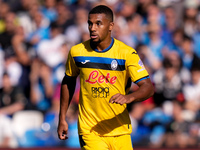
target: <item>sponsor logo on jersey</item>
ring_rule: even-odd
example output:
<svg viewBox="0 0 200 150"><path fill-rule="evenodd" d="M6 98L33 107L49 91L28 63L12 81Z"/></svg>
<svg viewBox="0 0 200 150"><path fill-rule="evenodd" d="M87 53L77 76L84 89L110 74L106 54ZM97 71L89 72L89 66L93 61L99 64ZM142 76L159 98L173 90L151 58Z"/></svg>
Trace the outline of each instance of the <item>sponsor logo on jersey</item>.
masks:
<svg viewBox="0 0 200 150"><path fill-rule="evenodd" d="M138 66L144 67L143 63L140 59L138 63L140 65Z"/></svg>
<svg viewBox="0 0 200 150"><path fill-rule="evenodd" d="M96 70L92 71L89 75L88 79L85 80L85 82L87 82L91 84L100 83L107 83L114 84L116 82L117 78L116 76L111 77L109 72L108 74L107 72L106 76L105 76L101 74Z"/></svg>
<svg viewBox="0 0 200 150"><path fill-rule="evenodd" d="M90 60L84 60L86 61L80 63L85 64L88 62L90 62Z"/></svg>
<svg viewBox="0 0 200 150"><path fill-rule="evenodd" d="M140 72L146 69L144 68L137 70L137 72Z"/></svg>
<svg viewBox="0 0 200 150"><path fill-rule="evenodd" d="M112 70L116 70L118 65L117 61L115 60L114 59L111 63L111 68Z"/></svg>
<svg viewBox="0 0 200 150"><path fill-rule="evenodd" d="M139 65L139 66L143 67L142 68L138 70L137 71L137 72L141 72L141 71L145 70L145 68L143 63L140 59L138 63Z"/></svg>
<svg viewBox="0 0 200 150"><path fill-rule="evenodd" d="M102 87L92 87L91 89L92 93L92 97L95 98L107 98L109 95L109 87L104 87L106 88Z"/></svg>

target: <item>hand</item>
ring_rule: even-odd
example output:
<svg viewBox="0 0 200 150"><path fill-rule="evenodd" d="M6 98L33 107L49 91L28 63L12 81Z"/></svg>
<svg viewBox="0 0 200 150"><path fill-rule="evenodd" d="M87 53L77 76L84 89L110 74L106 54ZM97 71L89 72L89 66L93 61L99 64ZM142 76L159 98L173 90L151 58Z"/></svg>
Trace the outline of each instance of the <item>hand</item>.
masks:
<svg viewBox="0 0 200 150"><path fill-rule="evenodd" d="M131 101L127 95L123 95L119 93L118 93L114 95L113 95L109 101L109 103L113 103L112 104L114 103L122 105L125 104L132 102Z"/></svg>
<svg viewBox="0 0 200 150"><path fill-rule="evenodd" d="M62 121L62 122L59 121L58 127L57 131L59 139L64 140L68 139L67 135L68 129L68 125L66 121Z"/></svg>

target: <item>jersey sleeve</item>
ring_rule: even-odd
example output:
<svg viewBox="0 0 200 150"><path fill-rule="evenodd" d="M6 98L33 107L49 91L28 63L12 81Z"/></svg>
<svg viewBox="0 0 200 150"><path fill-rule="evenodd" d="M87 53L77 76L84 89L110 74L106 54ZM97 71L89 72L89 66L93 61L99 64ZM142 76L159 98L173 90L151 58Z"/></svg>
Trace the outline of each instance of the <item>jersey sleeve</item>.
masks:
<svg viewBox="0 0 200 150"><path fill-rule="evenodd" d="M144 65L136 51L134 49L127 55L126 64L126 68L128 71L130 77L133 82L136 83L144 79L149 78L149 74L148 74L147 70L146 70Z"/></svg>
<svg viewBox="0 0 200 150"><path fill-rule="evenodd" d="M77 67L75 62L72 56L71 51L71 49L68 55L68 58L66 64L66 68L65 75L69 76L70 77L74 77L79 75L79 68Z"/></svg>

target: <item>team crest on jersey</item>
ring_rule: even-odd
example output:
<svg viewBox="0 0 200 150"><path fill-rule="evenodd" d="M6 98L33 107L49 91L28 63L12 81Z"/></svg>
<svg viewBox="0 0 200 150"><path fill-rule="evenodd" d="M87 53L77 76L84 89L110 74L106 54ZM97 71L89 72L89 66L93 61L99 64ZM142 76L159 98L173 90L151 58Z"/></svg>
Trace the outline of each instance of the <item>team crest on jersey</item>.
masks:
<svg viewBox="0 0 200 150"><path fill-rule="evenodd" d="M111 63L111 68L112 70L116 70L118 65L117 61L115 60L114 59Z"/></svg>

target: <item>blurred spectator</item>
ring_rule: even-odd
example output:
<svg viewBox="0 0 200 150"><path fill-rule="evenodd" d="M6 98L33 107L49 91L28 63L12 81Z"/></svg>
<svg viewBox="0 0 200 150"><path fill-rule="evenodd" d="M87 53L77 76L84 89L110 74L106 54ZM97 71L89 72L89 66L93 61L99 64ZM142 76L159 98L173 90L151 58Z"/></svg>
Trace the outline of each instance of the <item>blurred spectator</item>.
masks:
<svg viewBox="0 0 200 150"><path fill-rule="evenodd" d="M0 11L0 33L4 32L6 27L5 22L6 16L7 14L10 10L10 8L8 4L4 2L2 2L0 1L1 8Z"/></svg>
<svg viewBox="0 0 200 150"><path fill-rule="evenodd" d="M135 3L130 1L124 1L118 3L115 9L117 9L115 23L116 21L116 25L114 27L114 33L112 33L114 37L122 41L128 45L132 47L135 47L140 39L142 34L143 33L139 32L143 30L136 30L138 29L142 29L141 25L142 19L139 15L136 15L136 10Z"/></svg>
<svg viewBox="0 0 200 150"><path fill-rule="evenodd" d="M4 62L4 71L8 72L9 76L10 76L12 85L14 85L14 86L19 84L20 78L22 74L22 68L18 62L16 60L16 54L13 48L12 41L13 38L19 26L18 21L16 15L12 12L8 12L5 17L5 23L6 27L4 31L1 33L0 34L0 45L2 49L4 57L3 64Z"/></svg>
<svg viewBox="0 0 200 150"><path fill-rule="evenodd" d="M191 83L185 85L183 89L184 89L184 93L186 101L186 102L185 106L187 110L191 111L192 113L197 115L200 110L200 66L199 62L200 62L199 60L195 65L194 63L191 69L191 79L192 77Z"/></svg>
<svg viewBox="0 0 200 150"><path fill-rule="evenodd" d="M0 46L0 65L1 63L0 72L0 79L2 79L4 72L5 67L4 60L4 53L2 49L1 48ZM2 86L2 80L0 80L0 89Z"/></svg>
<svg viewBox="0 0 200 150"><path fill-rule="evenodd" d="M200 25L199 27L200 23L200 14L198 11L198 14L196 18L197 22L196 28L196 32L193 34L192 38L194 42L194 51L199 58L200 56L200 46L199 42L200 38Z"/></svg>
<svg viewBox="0 0 200 150"><path fill-rule="evenodd" d="M45 17L42 13L39 8L39 4L37 3L35 4L34 5L30 7L29 12L30 15L32 19L33 31L34 32L32 32L28 35L26 41L30 43L36 50L38 45L41 40L48 39L49 37L49 30L48 32L49 23L50 23L48 19L46 18Z"/></svg>
<svg viewBox="0 0 200 150"><path fill-rule="evenodd" d="M88 18L88 12L87 10L83 8L80 8L75 11L75 23L76 24L72 25L66 29L65 34L67 42L70 43L70 48L73 45L78 43L81 42L82 38L81 38L83 33L88 33L89 35L87 22Z"/></svg>
<svg viewBox="0 0 200 150"><path fill-rule="evenodd" d="M114 29L112 35L113 36L118 39L122 40L124 42L128 45L133 46L134 43L133 42L130 36L130 33L128 29L128 25L126 19L119 15L120 16L116 16Z"/></svg>
<svg viewBox="0 0 200 150"><path fill-rule="evenodd" d="M30 92L30 100L34 108L44 113L50 108L51 104L51 98L53 94L53 83L51 71L51 68L48 66L43 62L37 58L35 58L32 63L31 67L30 78L30 85L31 83Z"/></svg>
<svg viewBox="0 0 200 150"><path fill-rule="evenodd" d="M29 98L30 90L30 82L29 78L30 68L31 62L33 57L35 57L35 55L34 51L30 45L26 42L25 32L23 27L22 26L18 26L16 30L16 32L13 37L12 40L13 49L15 53L16 59L16 61L20 64L22 68L22 72L21 76L19 80L19 85L22 87L26 97Z"/></svg>
<svg viewBox="0 0 200 150"><path fill-rule="evenodd" d="M0 121L1 119L0 126L0 148L16 148L18 146L17 141L15 138L15 137L12 131L12 125L11 127L12 120L8 117L7 116L0 113Z"/></svg>
<svg viewBox="0 0 200 150"><path fill-rule="evenodd" d="M158 23L150 23L152 24L148 24L147 29L148 34L147 38L144 42L144 44L145 44L149 47L153 54L156 58L157 59L160 61L162 61L163 57L163 53L162 52L165 44L162 38L161 37L161 25Z"/></svg>
<svg viewBox="0 0 200 150"><path fill-rule="evenodd" d="M5 51L5 55L7 56L11 56L15 55L14 52L12 48L12 43L11 43L13 35L15 34L16 28L19 25L17 20L17 16L12 12L8 12L7 14L6 12L5 19L5 30L1 33L0 34L0 44L3 50Z"/></svg>
<svg viewBox="0 0 200 150"><path fill-rule="evenodd" d="M34 26L32 22L32 18L30 12L31 7L37 5L37 0L28 0L30 1L24 0L20 0L20 2L16 3L15 2L13 7L16 9L16 14L18 18L20 24L23 28L25 34L25 38L26 37L31 33L34 31Z"/></svg>
<svg viewBox="0 0 200 150"><path fill-rule="evenodd" d="M197 18L196 20L198 13L198 11L199 1L195 0L185 0L184 5L185 3L184 19L183 17L184 24L183 22L184 28L184 32L185 32L187 36L192 37L197 30Z"/></svg>
<svg viewBox="0 0 200 150"><path fill-rule="evenodd" d="M139 146L144 144L147 145L148 145L149 141L149 137L148 139L150 133L150 129L146 126L143 124L142 120L145 113L146 112L145 107L143 107L141 103L135 103L131 104L131 109L130 107L129 113L131 120L131 122L133 130L131 135L132 141L135 146Z"/></svg>
<svg viewBox="0 0 200 150"><path fill-rule="evenodd" d="M181 47L183 51L182 62L183 60L183 66L189 69L190 70L192 66L192 64L196 63L196 62L200 61L198 57L194 52L193 41L189 36L185 35L183 38L183 40L181 46Z"/></svg>
<svg viewBox="0 0 200 150"><path fill-rule="evenodd" d="M162 62L156 57L155 56L151 50L147 45L143 44L138 44L136 48L137 51L139 56L140 56L140 58L145 65L145 68L148 70L149 74L152 74L159 69L160 69L160 68L162 64Z"/></svg>
<svg viewBox="0 0 200 150"><path fill-rule="evenodd" d="M170 57L166 57L163 61L163 68L162 68L156 72L155 73L153 77L153 80L155 85L155 89L154 100L157 106L162 106L163 102L168 101L168 100L171 101L177 98L178 95L182 93L183 80L182 79L180 75L181 66L177 66L171 61ZM175 60L178 61L180 61L180 59ZM183 101L183 99L179 100L182 101Z"/></svg>
<svg viewBox="0 0 200 150"><path fill-rule="evenodd" d="M136 6L134 1L125 0L127 1L122 1L118 4L117 9L118 7L117 11L118 15L123 16L121 17L126 18L130 17L136 13Z"/></svg>
<svg viewBox="0 0 200 150"><path fill-rule="evenodd" d="M32 52L27 50L29 50L27 43L26 45L25 36L25 32L23 28L21 27L23 26L19 26L15 28L17 29L16 30L15 34L14 34L11 43L12 41L13 48L17 61L22 65L26 66L30 65L31 57Z"/></svg>
<svg viewBox="0 0 200 150"><path fill-rule="evenodd" d="M178 17L177 19L176 9L175 11L174 7L170 6L168 8L167 6L164 10L164 15L165 19L163 27L162 36L162 37L164 40L164 42L168 44L168 43L173 42L170 40L174 39L171 37L173 37L173 33L178 27L179 26L180 26L177 21Z"/></svg>
<svg viewBox="0 0 200 150"><path fill-rule="evenodd" d="M66 37L62 33L62 29L56 22L52 22L50 25L50 39L41 41L39 45L38 44L37 54L39 59L41 60L51 69L52 81L54 85L61 82L63 73L65 69L65 63L67 59L68 53L69 50L68 45L66 42Z"/></svg>
<svg viewBox="0 0 200 150"><path fill-rule="evenodd" d="M158 24L162 26L164 23L164 17L159 7L155 4L152 4L148 6L147 9L147 24Z"/></svg>
<svg viewBox="0 0 200 150"><path fill-rule="evenodd" d="M74 24L73 15L71 11L69 10L69 6L64 5L64 3L60 2L56 5L57 15L56 22L62 29L62 33L64 33L69 26Z"/></svg>
<svg viewBox="0 0 200 150"><path fill-rule="evenodd" d="M79 10L81 8L82 9L86 9L87 11L91 9L91 6L90 1L86 0L69 0L73 2L71 3L70 7L71 5L70 9L72 12L76 12L78 8Z"/></svg>
<svg viewBox="0 0 200 150"><path fill-rule="evenodd" d="M172 64L177 70L180 76L181 81L182 79L183 84L188 84L191 80L191 75L190 70L189 70L185 67L183 66L183 62L180 55L176 52L174 51L173 53L173 51L166 56L170 61Z"/></svg>
<svg viewBox="0 0 200 150"><path fill-rule="evenodd" d="M147 18L148 14L147 16L148 7L155 2L153 1L155 0L139 0L138 2L137 9L137 13L139 13L142 17L143 19L144 17L144 22L147 23Z"/></svg>
<svg viewBox="0 0 200 150"><path fill-rule="evenodd" d="M177 29L173 31L171 38L171 40L166 43L164 50L164 55L168 55L167 53L173 52L174 51L178 53L180 57L182 57L184 52L183 51L181 46L182 46L183 39L184 33L183 29L181 28L177 28Z"/></svg>
<svg viewBox="0 0 200 150"><path fill-rule="evenodd" d="M27 100L22 90L19 86L13 86L10 79L9 75L5 72L3 75L2 80L2 87L0 90L0 121L1 119L0 126L0 147L16 148L18 145L13 132L12 125L12 117L15 112L22 110L25 108L27 101Z"/></svg>
<svg viewBox="0 0 200 150"><path fill-rule="evenodd" d="M23 92L21 88L17 86L13 86L11 83L11 81L8 73L4 73L2 80L3 81L2 88L0 90L0 114L2 114L6 115L11 116L16 112L24 109L27 102L27 99L25 97Z"/></svg>
<svg viewBox="0 0 200 150"><path fill-rule="evenodd" d="M174 100L171 104L172 109L171 112L173 119L172 121L167 128L165 136L163 137L163 141L162 141L163 146L172 147L172 148L175 147L185 148L189 146L189 142L190 138L188 134L188 131L189 123L186 118L185 115L183 105L185 103L179 103L181 102Z"/></svg>
<svg viewBox="0 0 200 150"><path fill-rule="evenodd" d="M55 21L57 17L56 4L57 0L43 0L44 4L42 8L41 9L42 14L43 13L45 17L49 19L50 23L51 22Z"/></svg>
<svg viewBox="0 0 200 150"><path fill-rule="evenodd" d="M52 69L56 69L57 66L61 64L64 64L67 58L68 50L66 44L66 39L64 35L62 34L62 30L60 26L55 22L52 22L50 25L50 35L51 35L50 39L41 41L39 45L38 44L37 54L40 59Z"/></svg>
<svg viewBox="0 0 200 150"><path fill-rule="evenodd" d="M126 43L130 46L135 47L140 43L144 41L145 35L144 30L145 32L145 26L143 24L143 18L138 14L133 14L133 15L127 18L126 17L128 29L127 31L130 35L130 37L129 37L132 43L130 44ZM120 39L120 34L119 37Z"/></svg>
<svg viewBox="0 0 200 150"><path fill-rule="evenodd" d="M5 72L3 75L2 80L2 87L0 90L0 121L1 119L0 126L0 147L4 147L15 148L18 146L17 140L15 137L12 126L12 117L17 111L24 110L27 103L27 100L24 94L22 89L18 86L13 86L10 79L9 74Z"/></svg>
<svg viewBox="0 0 200 150"><path fill-rule="evenodd" d="M166 126L172 121L172 117L165 114L162 108L158 108L159 107L152 109L152 110L145 113L143 117L143 121L145 125L149 127L151 132L149 134L149 145L152 147L159 147L162 145L160 145L162 141L162 137L163 137L166 131Z"/></svg>
<svg viewBox="0 0 200 150"><path fill-rule="evenodd" d="M4 65L4 71L8 73L10 78L11 84L12 86L16 86L20 84L20 79L22 75L22 68L20 64L16 61L15 57L8 57L4 54L5 57L3 65L4 63L5 67Z"/></svg>

